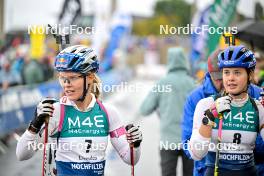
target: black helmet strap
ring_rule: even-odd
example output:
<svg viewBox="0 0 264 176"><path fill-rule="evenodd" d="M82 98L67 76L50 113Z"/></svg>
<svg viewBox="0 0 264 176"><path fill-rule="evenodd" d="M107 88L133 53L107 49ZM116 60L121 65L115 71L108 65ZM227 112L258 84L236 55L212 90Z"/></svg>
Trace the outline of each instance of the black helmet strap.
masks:
<svg viewBox="0 0 264 176"><path fill-rule="evenodd" d="M83 92L82 96L76 101L80 101L83 102L89 89L89 84L87 87L86 84L86 75L84 74L82 75L83 77L84 82L83 87Z"/></svg>

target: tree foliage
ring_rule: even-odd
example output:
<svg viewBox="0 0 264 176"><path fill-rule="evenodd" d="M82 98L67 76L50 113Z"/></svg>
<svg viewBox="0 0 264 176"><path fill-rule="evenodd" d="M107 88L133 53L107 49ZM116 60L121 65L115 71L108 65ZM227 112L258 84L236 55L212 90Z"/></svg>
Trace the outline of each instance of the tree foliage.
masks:
<svg viewBox="0 0 264 176"><path fill-rule="evenodd" d="M163 0L161 1L157 1L156 6L155 4L154 10L155 12L153 17L144 19L138 19L134 20L133 29L133 33L137 35L144 36L152 34L155 35L159 35L160 33L160 25L168 25L177 27L178 26L183 26L183 27L190 23L191 10L191 6L188 4L183 0Z"/></svg>

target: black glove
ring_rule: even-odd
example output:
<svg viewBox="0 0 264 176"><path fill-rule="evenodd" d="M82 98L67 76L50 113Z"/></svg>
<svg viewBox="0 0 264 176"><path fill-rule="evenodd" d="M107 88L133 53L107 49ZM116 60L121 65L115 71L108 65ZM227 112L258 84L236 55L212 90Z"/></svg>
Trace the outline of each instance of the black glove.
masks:
<svg viewBox="0 0 264 176"><path fill-rule="evenodd" d="M134 144L132 145L136 148L139 147L143 137L142 138L142 133L139 129L139 127L132 125L134 124L130 124L125 127L125 128L127 132L126 131L127 140L129 144Z"/></svg>
<svg viewBox="0 0 264 176"><path fill-rule="evenodd" d="M35 110L35 114L34 118L31 122L29 128L29 130L34 132L37 133L39 132L46 119L47 118L51 117L53 113L54 109L53 107L53 103L57 102L57 100L53 98L46 98L41 101L40 101Z"/></svg>

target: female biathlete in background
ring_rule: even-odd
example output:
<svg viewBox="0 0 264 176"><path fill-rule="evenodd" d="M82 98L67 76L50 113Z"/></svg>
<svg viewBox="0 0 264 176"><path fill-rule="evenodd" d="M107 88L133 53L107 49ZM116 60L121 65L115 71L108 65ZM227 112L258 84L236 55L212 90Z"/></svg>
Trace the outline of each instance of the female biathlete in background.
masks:
<svg viewBox="0 0 264 176"><path fill-rule="evenodd" d="M211 97L205 98L199 101L195 109L192 135L190 141L190 146L189 150L191 155L194 160L200 160L206 156L206 176L210 176L214 175L214 171L216 156L216 145L210 145L213 144L217 144L219 121L218 117L223 114L222 137L221 144L227 144L219 147L220 151L219 158L219 168L218 172L220 176L252 176L256 175L253 151L257 134L259 131L263 139L264 137L264 109L260 102L249 97L247 90L251 80L256 63L254 54L243 46L230 46L218 55L218 64L223 74L223 83L226 94L220 97L216 95Z"/></svg>
<svg viewBox="0 0 264 176"><path fill-rule="evenodd" d="M133 163L137 163L140 157L140 144L142 140L142 134L138 127L132 126L126 131L115 108L105 103L102 104L98 99L100 95L99 87L99 80L95 74L98 70L99 66L97 58L93 50L84 46L77 45L66 48L57 55L55 62L55 67L59 75L59 81L65 94L60 100L60 102L53 103L51 98L46 98L37 105L35 116L30 125L20 139L17 145L16 153L18 160L26 160L32 157L35 151L30 145L39 142L40 132L47 116L50 116L48 127L51 141L57 144L55 161L56 163L57 175L79 175L100 176L104 175L105 159L105 151L107 146L109 134L112 144L124 162L131 164L130 145L134 144Z"/></svg>

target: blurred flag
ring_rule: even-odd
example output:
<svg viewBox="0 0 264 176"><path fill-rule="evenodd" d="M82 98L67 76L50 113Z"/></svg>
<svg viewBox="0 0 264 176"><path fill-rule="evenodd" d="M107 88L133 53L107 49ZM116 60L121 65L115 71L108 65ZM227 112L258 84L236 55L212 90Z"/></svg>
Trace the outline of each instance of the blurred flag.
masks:
<svg viewBox="0 0 264 176"><path fill-rule="evenodd" d="M116 12L113 17L113 19L111 33L110 39L107 47L105 53L103 61L102 60L100 71L106 71L110 69L111 69L112 65L114 51L122 46L123 47L127 46L128 40L125 39L127 38L131 31L132 22L132 18L131 15L124 13Z"/></svg>
<svg viewBox="0 0 264 176"><path fill-rule="evenodd" d="M227 27L230 23L234 15L238 1L239 0L229 0L223 1L219 0L215 0L215 1L211 8L209 15L209 27L217 28L220 27ZM216 48L218 45L221 34L216 33L214 34L209 34L208 32L207 48L207 52L206 56L209 56L211 52L213 52Z"/></svg>
<svg viewBox="0 0 264 176"><path fill-rule="evenodd" d="M192 68L193 67L195 66L197 61L199 60L205 55L204 50L206 43L207 35L200 30L199 30L200 34L196 33L192 33L191 38L191 47L192 45L190 60L192 64ZM194 16L192 22L193 25L197 27L202 27L202 25L208 25L209 19L208 20L208 15L210 11L211 7L211 5L210 5L201 11L197 11Z"/></svg>
<svg viewBox="0 0 264 176"><path fill-rule="evenodd" d="M203 29L197 30L201 33L192 33L191 39L192 41L192 48L191 52L190 59L192 65L193 75L197 70L204 69L199 65L203 65L203 62L206 62L207 58L216 48L218 46L221 34L215 33L210 35L209 31L212 27L215 32L218 27L222 27L223 28L228 26L234 15L235 10L238 0L229 0L223 1L219 0L215 0L213 4L209 5L202 10L197 11L193 18L193 22L194 26L203 28L205 25L204 29L208 29L203 31L201 30ZM220 41L221 48L222 47L226 46Z"/></svg>
<svg viewBox="0 0 264 176"><path fill-rule="evenodd" d="M59 24L61 24L65 26L68 26L74 23L76 19L81 13L81 4L80 0L65 0L63 5L62 10L59 17Z"/></svg>
<svg viewBox="0 0 264 176"><path fill-rule="evenodd" d="M30 57L33 59L39 59L44 56L45 48L45 38L46 34L45 33L45 28L44 30L43 26L35 26L30 32Z"/></svg>

